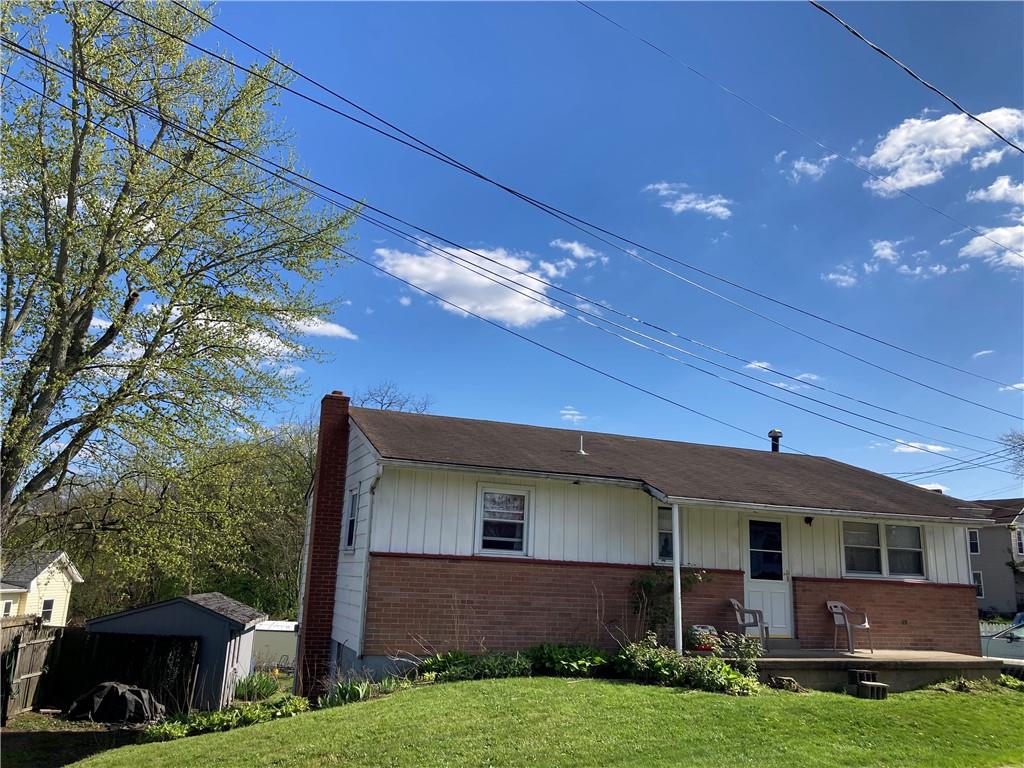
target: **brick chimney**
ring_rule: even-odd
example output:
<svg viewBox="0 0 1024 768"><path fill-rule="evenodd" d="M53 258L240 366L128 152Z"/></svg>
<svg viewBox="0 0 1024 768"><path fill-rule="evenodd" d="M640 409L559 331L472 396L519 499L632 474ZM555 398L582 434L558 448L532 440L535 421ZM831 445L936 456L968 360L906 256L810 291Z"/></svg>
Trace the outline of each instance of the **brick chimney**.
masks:
<svg viewBox="0 0 1024 768"><path fill-rule="evenodd" d="M334 391L321 400L316 467L306 545L306 558L296 660L297 692L305 696L316 695L319 684L328 673L331 656L331 637L349 445L349 398L339 391Z"/></svg>

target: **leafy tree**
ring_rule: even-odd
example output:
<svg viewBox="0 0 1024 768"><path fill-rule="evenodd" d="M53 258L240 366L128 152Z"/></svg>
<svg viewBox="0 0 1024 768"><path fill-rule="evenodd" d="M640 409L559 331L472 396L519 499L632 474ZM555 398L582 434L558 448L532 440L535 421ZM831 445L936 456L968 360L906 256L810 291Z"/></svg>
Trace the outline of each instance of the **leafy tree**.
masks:
<svg viewBox="0 0 1024 768"><path fill-rule="evenodd" d="M386 380L373 385L362 391L355 393L352 398L353 405L362 407L411 412L416 413L424 413L428 411L433 403L429 395L418 396L401 390L395 381Z"/></svg>
<svg viewBox="0 0 1024 768"><path fill-rule="evenodd" d="M46 94L45 99L8 80L4 87L0 204L4 287L0 343L3 362L0 461L0 535L43 514L62 514L77 478L116 475L145 467L127 487L149 502L165 485L181 499L192 492L177 475L153 480L154 464L165 463L168 472L189 469L194 447L222 443L239 427L251 429L259 407L287 396L291 383L281 372L288 359L314 354L300 342L303 328L330 309L315 299L309 286L342 261L330 245L341 243L351 218L311 206L311 196L177 130L172 123L187 124L238 148L293 165L287 137L271 114L277 94L264 78L284 80L285 74L269 63L240 78L224 63L190 55L184 44L99 3L3 4L1 31L65 70L66 74L4 49L10 75ZM187 40L202 32L203 23L170 4L126 2L119 7ZM101 125L128 136L130 143L113 139ZM152 106L155 116L128 105L134 101ZM124 464L140 448L145 455ZM181 500L175 514L188 515ZM48 32L60 43L47 45Z"/></svg>

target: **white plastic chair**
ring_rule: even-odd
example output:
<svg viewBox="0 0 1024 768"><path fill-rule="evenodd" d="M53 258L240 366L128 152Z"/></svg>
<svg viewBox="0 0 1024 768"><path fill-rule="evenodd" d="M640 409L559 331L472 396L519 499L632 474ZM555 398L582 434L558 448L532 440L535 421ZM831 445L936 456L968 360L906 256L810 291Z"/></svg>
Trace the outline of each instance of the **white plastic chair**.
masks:
<svg viewBox="0 0 1024 768"><path fill-rule="evenodd" d="M840 627L844 627L846 631L848 649L851 653L855 651L854 634L854 629L862 629L867 632L870 651L874 652L869 620L865 612L854 610L844 603L839 601L826 601L827 609L834 621L834 636L833 649L837 650L837 640ZM856 620L857 616L861 620Z"/></svg>
<svg viewBox="0 0 1024 768"><path fill-rule="evenodd" d="M756 627L758 631L764 649L767 650L768 640L768 628L764 621L763 614L761 610L745 608L741 603L734 599L728 599L735 611L736 621L743 633L747 627Z"/></svg>

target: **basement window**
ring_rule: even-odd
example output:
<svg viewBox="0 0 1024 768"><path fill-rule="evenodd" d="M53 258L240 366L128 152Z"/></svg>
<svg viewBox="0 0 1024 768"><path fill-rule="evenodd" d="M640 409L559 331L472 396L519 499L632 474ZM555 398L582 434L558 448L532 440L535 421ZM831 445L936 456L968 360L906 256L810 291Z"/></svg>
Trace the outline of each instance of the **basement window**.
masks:
<svg viewBox="0 0 1024 768"><path fill-rule="evenodd" d="M874 523L846 521L842 525L842 531L845 573L852 575L865 575L924 578L924 563L921 526L903 525L879 525Z"/></svg>
<svg viewBox="0 0 1024 768"><path fill-rule="evenodd" d="M482 487L480 491L479 520L479 551L507 554L526 554L526 536L531 497L530 491L523 489Z"/></svg>
<svg viewBox="0 0 1024 768"><path fill-rule="evenodd" d="M976 597L980 599L984 598L984 589L982 572L978 571L972 571L972 580L975 586L976 592Z"/></svg>
<svg viewBox="0 0 1024 768"><path fill-rule="evenodd" d="M979 529L968 529L969 554L974 555L980 554L980 546Z"/></svg>
<svg viewBox="0 0 1024 768"><path fill-rule="evenodd" d="M54 605L54 599L46 599L42 601L41 618L43 623L48 623L52 620Z"/></svg>

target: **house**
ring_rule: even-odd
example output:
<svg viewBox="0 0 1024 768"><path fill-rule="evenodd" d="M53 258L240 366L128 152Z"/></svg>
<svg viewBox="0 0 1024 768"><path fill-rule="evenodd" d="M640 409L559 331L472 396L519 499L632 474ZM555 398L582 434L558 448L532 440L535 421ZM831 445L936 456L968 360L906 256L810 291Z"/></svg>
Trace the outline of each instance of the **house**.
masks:
<svg viewBox="0 0 1024 768"><path fill-rule="evenodd" d="M63 550L29 552L2 563L0 567L0 604L3 616L37 615L47 624L62 626L66 624L72 587L75 583L83 583L83 578Z"/></svg>
<svg viewBox="0 0 1024 768"><path fill-rule="evenodd" d="M205 710L219 709L231 703L236 682L250 674L255 626L267 618L266 614L218 592L212 592L178 597L86 621L86 631L97 634L108 633L139 635L164 635L200 638L194 705Z"/></svg>
<svg viewBox="0 0 1024 768"><path fill-rule="evenodd" d="M268 669L289 669L294 667L296 644L296 629L297 625L296 621L274 620L269 620L258 623L255 628L255 635L252 659L254 667Z"/></svg>
<svg viewBox="0 0 1024 768"><path fill-rule="evenodd" d="M397 655L455 648L513 650L544 641L582 641L609 646L635 623L633 581L641 574L680 563L710 576L683 596L675 589L675 625L711 624L724 631L737 627L727 599L763 610L772 635L809 648L831 648L834 628L824 601L841 600L871 613L875 647L980 653L977 616L967 545L967 529L989 524L978 506L829 459L767 450L753 450L350 407L348 398L336 391L322 401L316 478L309 508L301 596L297 665L304 690L337 670L386 668Z"/></svg>
<svg viewBox="0 0 1024 768"><path fill-rule="evenodd" d="M989 516L994 526L968 529L968 541L973 581L975 585L978 610L984 613L1010 616L1024 609L1024 499L977 500L974 504L990 509Z"/></svg>

